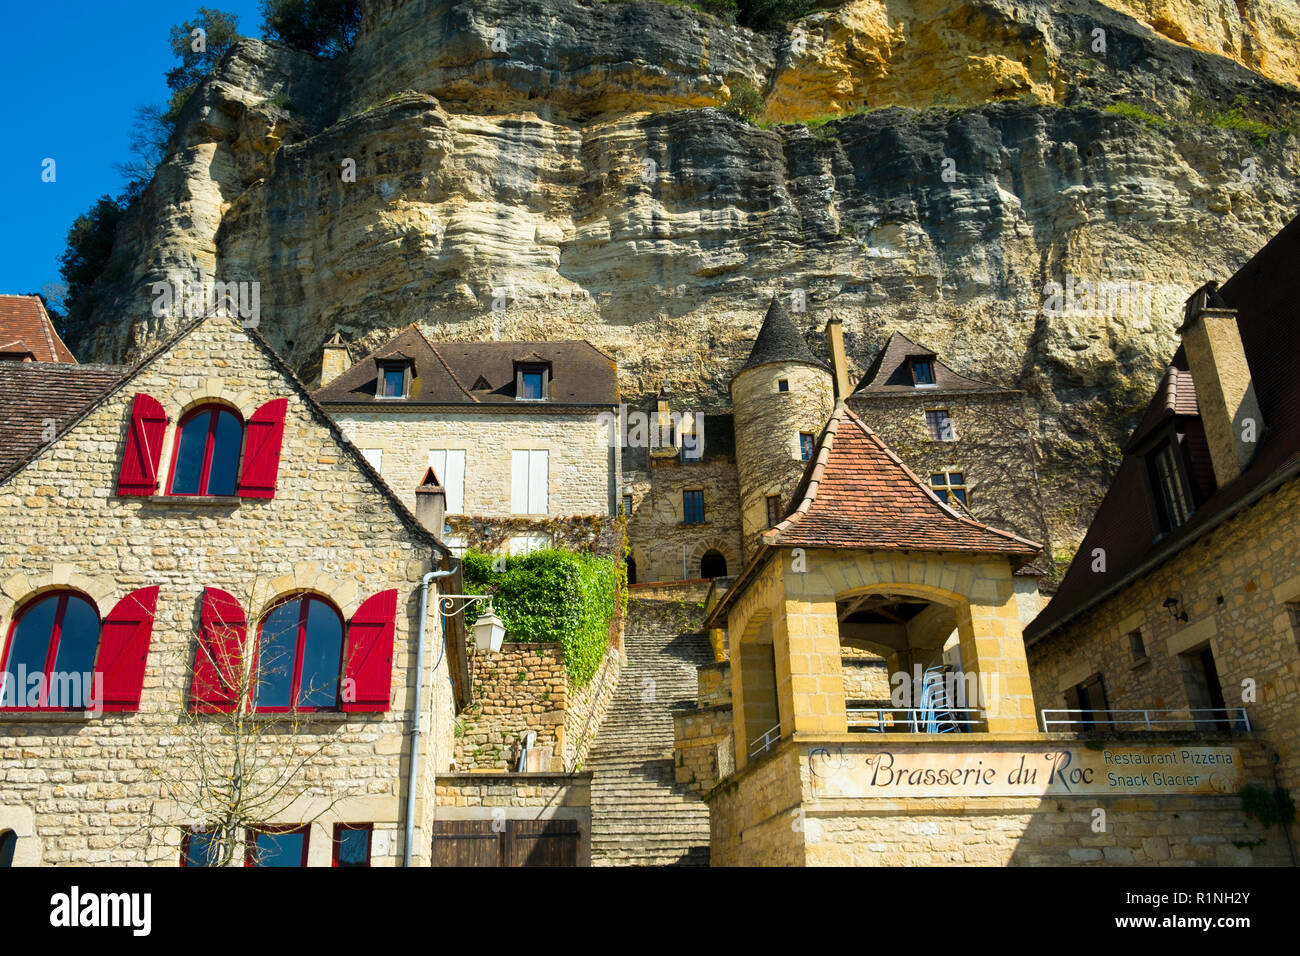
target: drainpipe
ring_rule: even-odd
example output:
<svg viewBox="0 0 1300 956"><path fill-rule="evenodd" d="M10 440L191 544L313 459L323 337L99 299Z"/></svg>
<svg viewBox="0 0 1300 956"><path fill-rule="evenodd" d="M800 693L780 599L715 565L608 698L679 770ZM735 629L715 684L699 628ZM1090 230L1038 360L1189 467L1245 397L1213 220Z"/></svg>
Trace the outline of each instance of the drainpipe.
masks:
<svg viewBox="0 0 1300 956"><path fill-rule="evenodd" d="M413 727L403 853L403 867L411 867L421 735L421 703L429 588L433 581L453 575L455 566L449 569L432 571L424 575L421 584L419 620L415 673L416 677L413 704Z"/></svg>

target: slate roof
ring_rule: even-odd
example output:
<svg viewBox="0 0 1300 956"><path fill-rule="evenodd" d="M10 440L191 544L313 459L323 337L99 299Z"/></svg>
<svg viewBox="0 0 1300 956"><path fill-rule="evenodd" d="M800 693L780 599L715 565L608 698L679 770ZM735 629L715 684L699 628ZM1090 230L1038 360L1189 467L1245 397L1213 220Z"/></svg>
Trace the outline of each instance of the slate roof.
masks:
<svg viewBox="0 0 1300 956"><path fill-rule="evenodd" d="M838 405L821 437L819 449L794 496L795 512L760 537L764 544L774 547L835 548L863 550L933 551L1005 554L1019 567L1041 552L1041 545L980 523L943 503L846 404Z"/></svg>
<svg viewBox="0 0 1300 956"><path fill-rule="evenodd" d="M1171 557L1236 512L1300 472L1300 216L1286 226L1217 291L1223 307L1238 310L1237 322L1264 424L1255 455L1241 475L1229 485L1216 489L1184 350L1180 346L1128 444L1113 481L1094 518L1075 558L1051 602L1025 630L1027 643L1036 642ZM1204 497L1190 520L1159 539L1159 525L1147 493L1143 442L1176 414L1186 431L1194 482L1199 482ZM1098 547L1106 549L1107 574L1092 573L1090 554Z"/></svg>
<svg viewBox="0 0 1300 956"><path fill-rule="evenodd" d="M34 295L0 294L0 353L20 357L30 356L30 361L45 363L76 363L76 359L60 338L51 321L40 298Z"/></svg>
<svg viewBox="0 0 1300 956"><path fill-rule="evenodd" d="M958 373L938 359L934 351L913 341L900 332L893 332L852 394L858 396L877 394L955 391L1011 391L995 384L983 382ZM919 390L914 383L908 363L909 357L927 357L933 364L935 386Z"/></svg>
<svg viewBox="0 0 1300 956"><path fill-rule="evenodd" d="M829 370L829 366L815 356L793 323L785 306L779 299L773 297L747 360L737 373L762 365L777 362L807 364Z"/></svg>
<svg viewBox="0 0 1300 956"><path fill-rule="evenodd" d="M549 400L530 405L614 405L618 404L617 367L615 361L587 341L533 342L430 342L413 324L315 392L315 399L325 405L367 403L394 405L458 404L475 405L511 404L515 402L515 362L540 362L551 366ZM406 360L412 362L412 379L408 399L375 399L379 363L387 360Z"/></svg>
<svg viewBox="0 0 1300 956"><path fill-rule="evenodd" d="M54 434L60 432L83 411L93 404L130 372L129 366L83 365L66 362L0 362L0 478L5 477L33 455Z"/></svg>

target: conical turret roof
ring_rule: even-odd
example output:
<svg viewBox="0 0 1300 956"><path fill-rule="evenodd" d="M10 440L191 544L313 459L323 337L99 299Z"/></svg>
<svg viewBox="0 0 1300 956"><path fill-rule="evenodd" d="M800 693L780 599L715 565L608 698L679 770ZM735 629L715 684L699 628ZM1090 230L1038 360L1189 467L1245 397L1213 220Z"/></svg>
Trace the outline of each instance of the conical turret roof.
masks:
<svg viewBox="0 0 1300 956"><path fill-rule="evenodd" d="M805 341L793 323L785 306L779 299L774 297L767 312L748 359L736 374L760 365L778 362L788 362L808 364L829 370L829 366L815 357Z"/></svg>

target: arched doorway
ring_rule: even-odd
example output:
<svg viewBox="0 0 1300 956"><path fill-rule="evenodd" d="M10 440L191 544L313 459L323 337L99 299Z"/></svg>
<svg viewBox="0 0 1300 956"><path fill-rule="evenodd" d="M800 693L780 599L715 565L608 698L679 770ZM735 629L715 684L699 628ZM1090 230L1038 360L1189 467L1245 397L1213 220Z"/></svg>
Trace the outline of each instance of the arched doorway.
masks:
<svg viewBox="0 0 1300 956"><path fill-rule="evenodd" d="M637 569L635 559L630 556L625 561L627 580L627 584L632 585L637 583Z"/></svg>
<svg viewBox="0 0 1300 956"><path fill-rule="evenodd" d="M12 866L17 840L16 832L11 829L0 830L0 868L7 868Z"/></svg>
<svg viewBox="0 0 1300 956"><path fill-rule="evenodd" d="M715 549L711 549L702 556L700 564L700 574L701 578L709 579L727 576L727 564L725 556Z"/></svg>

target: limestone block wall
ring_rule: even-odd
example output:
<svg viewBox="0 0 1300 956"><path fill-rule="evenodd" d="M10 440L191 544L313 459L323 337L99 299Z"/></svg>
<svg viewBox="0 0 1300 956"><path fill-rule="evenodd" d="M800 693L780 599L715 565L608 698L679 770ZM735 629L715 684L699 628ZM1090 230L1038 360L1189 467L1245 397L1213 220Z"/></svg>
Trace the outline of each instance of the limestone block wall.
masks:
<svg viewBox="0 0 1300 956"><path fill-rule="evenodd" d="M1029 419L1021 392L925 392L852 396L848 404L923 481L929 482L931 475L948 469L962 472L967 483L969 510L977 520L1043 544L1050 561L1052 536L1048 528L1032 443L1029 436ZM924 414L929 409L947 409L951 417L954 441L932 439Z"/></svg>
<svg viewBox="0 0 1300 956"><path fill-rule="evenodd" d="M674 771L676 781L702 793L710 791L734 766L733 717L730 703L702 707L696 710L674 712Z"/></svg>
<svg viewBox="0 0 1300 956"><path fill-rule="evenodd" d="M722 661L699 667L697 671L697 705L702 707L731 702L731 678L729 661Z"/></svg>
<svg viewBox="0 0 1300 956"><path fill-rule="evenodd" d="M1182 654L1208 647L1212 650L1226 706L1247 708L1252 727L1262 733L1279 755L1278 778L1300 804L1300 636L1286 605L1300 600L1300 483L1292 481L1098 606L1027 649L1035 700L1039 708L1066 708L1064 690L1095 674L1101 675L1110 708L1184 709L1203 705L1186 678ZM1162 605L1169 596L1178 597L1189 620L1177 621ZM1140 632L1147 656L1136 660L1130 646L1129 633ZM1300 842L1300 827L1293 827L1293 838Z"/></svg>
<svg viewBox="0 0 1300 956"><path fill-rule="evenodd" d="M841 667L845 698L851 701L858 700L889 701L891 692L887 665L884 659L877 656L856 652L844 647L841 656Z"/></svg>
<svg viewBox="0 0 1300 956"><path fill-rule="evenodd" d="M0 488L0 635L8 635L16 611L37 594L66 587L91 597L103 616L125 593L150 585L161 586L139 711L90 717L80 713L0 714L0 826L8 814L31 812L30 837L19 837L20 854L35 852L45 864L178 864L180 833L149 828L154 823L201 824L191 806L168 803L166 788L153 771L184 776L179 757L198 632L199 603L204 586L218 587L237 597L252 622L288 594L309 592L329 599L347 620L364 598L393 587L399 591L390 709L383 713L321 714L297 728L275 724L263 735L257 757L265 766L281 765L294 754L316 751L289 787L301 800L267 814L266 823L298 823L323 808L310 840L311 861L328 865L330 822L375 823L374 863L379 866L400 861L408 767L420 578L433 567L433 548L403 520L324 421L291 388L271 359L232 321L212 318L166 350ZM157 397L171 419L161 457L167 468L176 422L190 407L214 399L246 415L270 399L289 396L276 495L273 499L176 499L114 495L131 403L137 391ZM426 862L424 828L432 802L429 775L448 766L452 753L448 655L425 657L426 730L415 862ZM431 613L426 626L431 647L442 642L439 616Z"/></svg>
<svg viewBox="0 0 1300 956"><path fill-rule="evenodd" d="M705 795L710 811L710 865L715 866L802 866L806 864L806 849L799 810L801 799L801 767L799 749L786 743L764 758L752 762L742 771L724 780Z"/></svg>
<svg viewBox="0 0 1300 956"><path fill-rule="evenodd" d="M543 769L550 771L562 769L565 715L569 693L562 652L558 644L506 643L498 653L470 649L470 667L474 688L473 703L456 718L455 757L457 770L480 768L513 769L522 736L530 730L537 734L535 746L544 753L549 751L551 759Z"/></svg>
<svg viewBox="0 0 1300 956"><path fill-rule="evenodd" d="M830 371L808 365L768 364L744 371L733 380L731 387L735 430L743 547L746 559L751 554L756 536L768 527L766 497L779 494L786 507L808 463L800 459L799 434L806 431L818 438L833 410L833 380ZM780 380L788 381L789 391L779 391Z"/></svg>
<svg viewBox="0 0 1300 956"><path fill-rule="evenodd" d="M611 641L604 660L596 673L584 687L569 690L563 730L563 769L571 770L583 764L613 699L625 660L621 649L621 637L617 642Z"/></svg>
<svg viewBox="0 0 1300 956"><path fill-rule="evenodd" d="M739 489L735 459L718 454L699 462L657 461L646 471L629 474L624 481L624 495L632 495L633 501L627 529L631 554L637 565L638 583L697 579L701 577L700 560L708 550L717 550L726 558L728 575L738 573L742 560L740 533ZM684 524L684 492L688 490L703 490L705 523Z"/></svg>
<svg viewBox="0 0 1300 956"><path fill-rule="evenodd" d="M464 497L461 514L500 517L512 514L512 451L518 449L547 450L548 454L548 514L553 515L606 515L616 513L620 450L610 442L610 427L599 419L600 410L573 412L549 412L511 407L492 412L465 412L443 407L428 410L358 411L336 406L329 410L358 448L382 451L380 474L409 507L414 507L414 492L429 465L430 450L465 450Z"/></svg>

